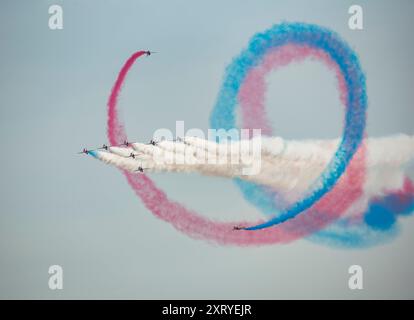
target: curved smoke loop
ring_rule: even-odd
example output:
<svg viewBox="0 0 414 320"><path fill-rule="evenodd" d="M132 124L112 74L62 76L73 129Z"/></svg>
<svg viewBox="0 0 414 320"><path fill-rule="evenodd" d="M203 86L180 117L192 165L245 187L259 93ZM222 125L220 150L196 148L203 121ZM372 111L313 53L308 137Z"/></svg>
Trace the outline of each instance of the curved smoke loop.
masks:
<svg viewBox="0 0 414 320"><path fill-rule="evenodd" d="M227 68L224 81L210 119L212 128L230 129L235 127L235 113L237 104L241 105L244 128L260 128L268 135L272 135L272 130L265 116L264 99L266 74L283 66L309 58L322 62L336 74L341 100L346 109L343 136L333 157L316 181L302 198L292 203L280 201L282 192L238 179L235 180L246 198L272 218L266 221L260 221L245 230L233 231L233 225L253 225L243 221L224 223L210 220L172 200L146 175L130 173L125 166L120 166L130 185L146 206L156 216L170 223L177 229L195 238L199 238L222 244L232 244L241 246L286 243L306 236L315 241L344 246L368 246L384 240L396 233L395 222L398 215L412 213L414 205L414 187L408 177L400 188L374 198L363 193L367 177L367 148L365 141L365 123L367 100L364 76L355 53L338 35L327 29L314 25L298 23L283 23L254 36L249 45ZM140 51L133 54L123 66L117 78L108 101L108 140L113 145L122 144L127 138L123 124L118 115L117 100L127 74L134 62L147 52ZM93 151L95 157L105 159L104 154Z"/></svg>

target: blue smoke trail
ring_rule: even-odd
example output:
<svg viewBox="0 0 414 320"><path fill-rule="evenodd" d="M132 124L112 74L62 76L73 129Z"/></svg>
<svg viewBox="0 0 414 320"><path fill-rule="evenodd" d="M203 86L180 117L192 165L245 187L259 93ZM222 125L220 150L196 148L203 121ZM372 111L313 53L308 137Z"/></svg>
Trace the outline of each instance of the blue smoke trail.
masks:
<svg viewBox="0 0 414 320"><path fill-rule="evenodd" d="M411 215L414 211L414 195L409 191L402 196L397 193L390 193L375 199L371 200L366 211L363 216L363 221L357 225L349 224L348 218L339 219L335 224L306 238L317 243L326 243L332 246L345 248L350 247L357 247L364 248L383 243L393 239L399 233L400 229L397 222L397 217Z"/></svg>
<svg viewBox="0 0 414 320"><path fill-rule="evenodd" d="M398 195L392 194L387 194L371 201L363 215L363 221L357 225L351 224L348 217L338 219L334 224L305 238L315 243L321 243L340 248L365 248L387 242L395 238L398 234L400 230L396 219L400 216L410 216L414 211L414 195L406 194L406 200L402 202ZM257 207L266 214L281 211L278 203L274 201L277 197L277 193L268 189L240 179L235 179L236 183L245 194L246 199Z"/></svg>
<svg viewBox="0 0 414 320"><path fill-rule="evenodd" d="M346 104L346 110L345 123L341 143L327 167L314 184L307 196L265 223L250 227L245 230L256 230L266 228L293 218L314 204L333 188L338 180L345 171L349 163L359 146L364 136L367 102L367 98L365 86L365 77L361 69L358 58L351 48L335 33L325 28L316 25L301 23L283 23L275 26L264 32L256 34L251 40L247 48L227 67L224 80L210 118L211 127L216 129L223 128L228 130L235 127L235 113L238 93L243 82L250 69L258 65L269 50L281 47L287 44L304 45L322 50L328 54L332 60L336 62L344 77L348 93ZM248 197L247 193L252 191L252 187L244 184L243 193ZM257 197L260 192L256 192L255 202L260 202ZM267 198L264 205L268 208L269 202Z"/></svg>
<svg viewBox="0 0 414 320"><path fill-rule="evenodd" d="M92 150L88 151L88 154L97 159L98 159L98 153L96 151Z"/></svg>

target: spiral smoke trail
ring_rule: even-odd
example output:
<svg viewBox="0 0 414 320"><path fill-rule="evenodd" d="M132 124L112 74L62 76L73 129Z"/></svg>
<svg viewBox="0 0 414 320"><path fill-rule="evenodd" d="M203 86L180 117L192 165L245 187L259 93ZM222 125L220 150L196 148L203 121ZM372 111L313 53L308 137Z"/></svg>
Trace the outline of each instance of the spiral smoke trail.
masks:
<svg viewBox="0 0 414 320"><path fill-rule="evenodd" d="M348 224L373 226L382 228L397 215L412 212L414 189L410 180L400 178L401 186L374 199L370 199L370 190L365 188L369 177L370 168L385 161L395 167L395 175L400 174L400 168L412 155L412 144L364 140L366 97L364 76L360 69L358 59L351 49L335 33L317 26L298 23L278 25L254 37L245 51L227 68L224 82L211 116L211 127L229 129L235 126L235 106L240 102L244 119L250 119L249 125L255 124L249 115L251 106L261 107L257 121L268 135L272 129L266 121L263 105L253 100L261 101L264 87L260 72L302 60L309 56L326 62L337 75L339 92L347 111L343 138L332 144L337 148L322 153L311 148L310 155L325 162L318 177L297 201L281 207L277 203L283 190L261 187L253 176L244 182L239 175L236 180L246 198L272 218L267 221L259 221L254 224L243 221L225 223L213 221L171 200L146 174L131 173L131 168L137 166L137 160L125 158L125 154L97 152L90 152L93 156L120 168L131 186L149 210L157 217L172 224L175 228L192 237L222 244L243 246L290 242L299 238L321 234L317 241L336 241L357 246L364 242L364 234L358 242L335 230L322 230L334 223L344 221ZM117 99L128 72L138 58L144 55L145 51L139 51L131 56L122 68L113 87L108 103L108 140L113 145L121 145L127 138L123 125L118 115ZM383 153L378 156L372 156L385 145L395 147L397 157L390 157ZM294 148L299 144L294 141L283 155L308 156L302 153L302 148ZM196 170L203 174L223 175L222 168L212 168ZM259 231L233 231L233 225L254 226L246 229ZM365 206L355 206L364 198L369 198L368 213ZM271 63L266 60L267 54L281 55ZM162 171L179 170L175 166L157 168ZM412 143L412 137L401 136L397 139ZM180 166L182 172L194 170L194 167ZM229 171L224 174L229 177L237 177ZM305 171L315 170L310 163ZM264 161L276 161L267 155ZM147 155L140 160L149 163ZM351 211L352 219L344 219ZM263 70L256 69L262 64ZM274 156L282 156L276 152ZM275 178L276 186L279 178ZM156 170L155 164L151 169Z"/></svg>

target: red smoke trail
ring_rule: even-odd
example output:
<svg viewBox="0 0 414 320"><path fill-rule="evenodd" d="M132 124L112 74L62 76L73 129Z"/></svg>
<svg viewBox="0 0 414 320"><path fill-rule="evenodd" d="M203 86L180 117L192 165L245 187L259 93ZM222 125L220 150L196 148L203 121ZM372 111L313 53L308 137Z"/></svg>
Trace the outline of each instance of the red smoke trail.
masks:
<svg viewBox="0 0 414 320"><path fill-rule="evenodd" d="M340 94L339 98L344 107L346 104L347 91L345 81L341 72L336 63L331 59L327 53L322 50L303 45L288 44L271 52L265 56L261 64L249 71L244 82L241 87L238 98L241 106L241 112L243 123L243 128L255 129L262 128L262 134L272 136L272 130L271 125L266 117L265 102L265 94L267 89L266 76L270 73L288 65L293 62L298 63L308 59L322 62L329 70L333 71L336 76L338 89Z"/></svg>
<svg viewBox="0 0 414 320"><path fill-rule="evenodd" d="M147 53L144 51L138 51L131 56L126 62L119 73L111 92L108 102L108 111L107 130L108 140L111 145L118 145L123 143L127 139L123 123L120 120L118 116L117 105L118 97L128 72L136 60Z"/></svg>

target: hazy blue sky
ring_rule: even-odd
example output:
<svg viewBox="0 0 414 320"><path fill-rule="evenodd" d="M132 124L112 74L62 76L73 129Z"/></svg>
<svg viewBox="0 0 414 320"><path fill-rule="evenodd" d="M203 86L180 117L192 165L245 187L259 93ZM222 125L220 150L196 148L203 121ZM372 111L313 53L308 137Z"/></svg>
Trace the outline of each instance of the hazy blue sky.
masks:
<svg viewBox="0 0 414 320"><path fill-rule="evenodd" d="M0 298L343 298L414 298L414 261L412 257L414 218L402 220L402 234L394 241L382 246L364 250L338 250L301 240L289 245L248 248L221 247L191 239L156 218L142 205L119 172L87 157L74 154L84 147L94 147L106 142L106 100L119 68L133 51L146 48L161 52L140 61L129 77L121 98L128 134L132 140L148 140L157 128L174 128L176 120L184 120L187 127L208 128L208 119L226 66L245 46L252 35L282 21L300 21L320 24L336 31L357 51L366 74L369 100L368 131L372 137L400 132L414 134L413 84L414 80L412 22L414 2L410 1L124 1L73 0L55 1L21 1L3 0L0 4L0 86L1 90L0 133L3 153L0 162ZM271 76L268 97L268 110L278 134L292 138L334 137L340 134L343 116L331 74L321 66L312 62L282 70ZM223 219L259 217L260 213L245 201L231 181L206 177L157 174L154 178L173 198L209 216ZM364 290L357 292L348 290L348 266L359 263L365 271ZM348 30L348 7L356 2L364 8L364 31ZM48 287L48 266L58 264L64 268L64 290L51 292ZM48 27L48 7L53 4L62 5L64 13L64 29L52 31Z"/></svg>

